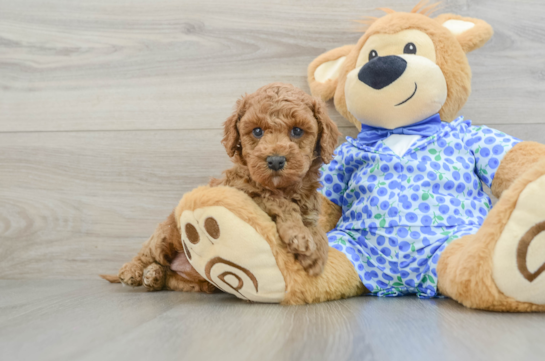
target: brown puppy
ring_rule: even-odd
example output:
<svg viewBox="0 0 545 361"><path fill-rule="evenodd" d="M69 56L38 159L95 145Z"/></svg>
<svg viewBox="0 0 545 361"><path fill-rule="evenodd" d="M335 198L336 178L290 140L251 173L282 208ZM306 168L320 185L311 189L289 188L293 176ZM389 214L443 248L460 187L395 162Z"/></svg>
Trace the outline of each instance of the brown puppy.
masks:
<svg viewBox="0 0 545 361"><path fill-rule="evenodd" d="M340 133L335 124L328 116L325 104L291 85L274 82L237 101L236 110L225 122L223 144L234 163L233 168L225 171L221 179L211 179L210 186L230 186L246 192L276 223L279 235L307 272L311 275L317 275L321 273L327 260L328 244L326 234L318 225L321 198L317 192L320 165L330 162ZM202 278L191 266L185 257L180 234L172 213L165 222L160 225L135 258L121 268L118 276L101 276L111 282L121 282L133 286L145 285L150 290L168 289L172 290L214 292L215 287Z"/></svg>

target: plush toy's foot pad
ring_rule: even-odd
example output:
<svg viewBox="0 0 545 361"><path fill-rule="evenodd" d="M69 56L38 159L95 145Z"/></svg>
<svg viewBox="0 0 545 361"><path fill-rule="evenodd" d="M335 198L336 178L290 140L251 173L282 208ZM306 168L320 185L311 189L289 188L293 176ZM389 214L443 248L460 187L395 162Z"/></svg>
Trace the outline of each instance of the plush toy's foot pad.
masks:
<svg viewBox="0 0 545 361"><path fill-rule="evenodd" d="M183 243L187 258L191 264L200 275L225 292L230 293L242 299L259 302L280 303L284 298L286 285L269 245L265 239L250 225L239 218L225 207L221 206L211 206L194 209L194 211L184 210L180 218L180 224Z"/></svg>
<svg viewBox="0 0 545 361"><path fill-rule="evenodd" d="M528 184L520 194L515 207L501 235L496 244L493 256L493 278L500 291L518 301L527 302L540 305L545 305L545 231L545 192L545 174Z"/></svg>

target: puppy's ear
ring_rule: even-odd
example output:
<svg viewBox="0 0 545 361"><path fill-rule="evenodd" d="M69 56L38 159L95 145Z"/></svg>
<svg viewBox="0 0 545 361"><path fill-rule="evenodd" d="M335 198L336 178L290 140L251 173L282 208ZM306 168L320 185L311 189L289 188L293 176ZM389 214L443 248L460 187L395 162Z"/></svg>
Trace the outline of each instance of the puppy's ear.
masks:
<svg viewBox="0 0 545 361"><path fill-rule="evenodd" d="M224 122L224 135L222 141L227 153L231 158L235 156L240 157L242 152L240 141L240 135L238 129L238 124L240 120L244 114L246 110L246 100L247 94L241 98L242 99L237 100L235 109L231 116Z"/></svg>
<svg viewBox="0 0 545 361"><path fill-rule="evenodd" d="M324 163L328 163L332 160L334 151L337 144L338 138L341 134L338 129L336 124L331 119L328 114L326 104L321 100L317 99L313 99L312 104L314 115L318 122L319 128L319 134L316 147L316 151Z"/></svg>

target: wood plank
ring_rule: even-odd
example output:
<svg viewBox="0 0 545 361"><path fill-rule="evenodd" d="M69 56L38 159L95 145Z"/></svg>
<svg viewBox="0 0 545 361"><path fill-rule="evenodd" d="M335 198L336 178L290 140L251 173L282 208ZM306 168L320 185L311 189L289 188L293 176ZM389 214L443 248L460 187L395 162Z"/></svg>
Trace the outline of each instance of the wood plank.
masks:
<svg viewBox="0 0 545 361"><path fill-rule="evenodd" d="M414 297L386 298L362 297L307 306L286 306L246 303L226 294L209 295L167 292L152 293L97 281L28 280L24 281L0 281L3 296L0 300L0 360L137 360L148 359L171 360L340 360L499 360L541 360L545 350L542 336L545 332L545 314L503 314L469 310L449 299L420 300Z"/></svg>
<svg viewBox="0 0 545 361"><path fill-rule="evenodd" d="M96 276L97 272L114 271L132 256L160 222L170 213L184 193L202 184L206 184L211 176L220 176L222 170L230 166L230 162L220 142L222 132L218 130L204 131L100 132L20 133L0 133L0 269L0 278L57 277L79 278Z"/></svg>
<svg viewBox="0 0 545 361"><path fill-rule="evenodd" d="M220 142L222 134L221 130L178 130L174 131L124 131L33 133L0 133L0 240L0 278L20 279L31 278L95 278L98 273L113 272L132 257L158 224L169 214L184 193L207 182L211 176L219 176L231 164ZM507 131L516 136L545 143L545 125L498 125L498 129ZM357 136L355 127L341 128L345 135Z"/></svg>
<svg viewBox="0 0 545 361"><path fill-rule="evenodd" d="M0 131L112 130L145 129L217 129L230 112L237 97L272 81L290 82L307 90L306 68L311 60L326 50L355 41L359 38L353 19L366 15L380 15L375 0L350 1L292 1L284 0L182 1L172 0L117 2L106 0L79 2L64 0L0 0ZM486 19L496 28L495 38L483 48L469 55L474 75L472 96L461 114L486 124L525 123L540 123L545 112L545 83L542 71L545 52L545 24L542 19L545 3L538 0L515 2L508 0L488 0L478 1L459 0L448 2L443 10ZM383 4L405 12L413 7L416 0L391 0ZM349 124L333 111L335 120L341 125Z"/></svg>

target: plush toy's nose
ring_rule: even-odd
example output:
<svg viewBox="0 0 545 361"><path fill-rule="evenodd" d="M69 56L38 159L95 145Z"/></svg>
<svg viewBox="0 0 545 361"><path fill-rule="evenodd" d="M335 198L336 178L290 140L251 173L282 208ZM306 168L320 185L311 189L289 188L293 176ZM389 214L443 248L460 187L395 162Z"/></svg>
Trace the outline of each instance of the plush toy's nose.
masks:
<svg viewBox="0 0 545 361"><path fill-rule="evenodd" d="M389 85L398 79L404 72L407 66L407 61L398 56L386 56L382 57L376 57L363 66L358 73L358 79L367 85L375 89L379 90Z"/></svg>
<svg viewBox="0 0 545 361"><path fill-rule="evenodd" d="M284 156L268 156L267 159L268 168L272 170L278 171L283 169L285 165L286 159Z"/></svg>

